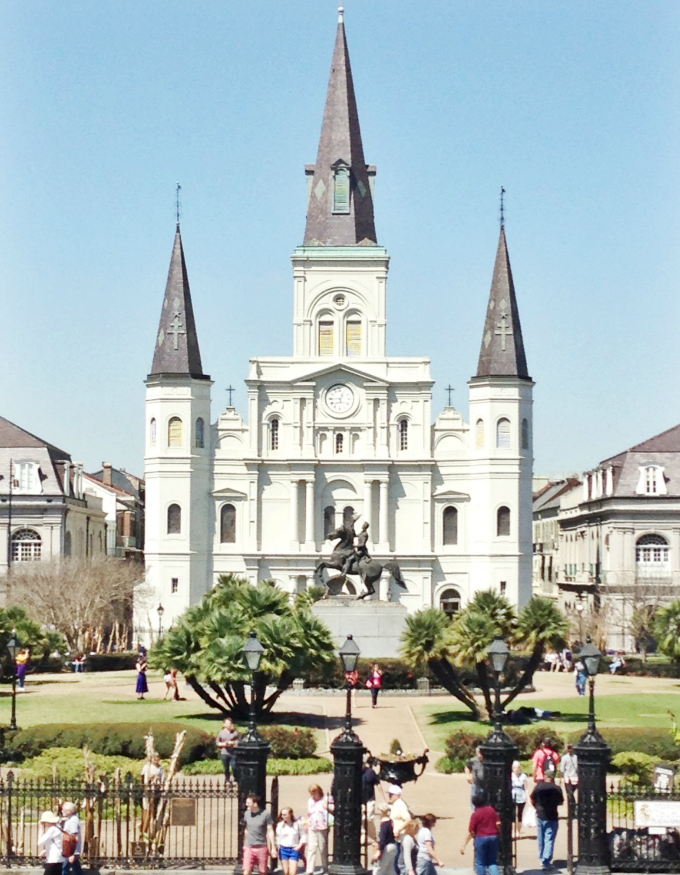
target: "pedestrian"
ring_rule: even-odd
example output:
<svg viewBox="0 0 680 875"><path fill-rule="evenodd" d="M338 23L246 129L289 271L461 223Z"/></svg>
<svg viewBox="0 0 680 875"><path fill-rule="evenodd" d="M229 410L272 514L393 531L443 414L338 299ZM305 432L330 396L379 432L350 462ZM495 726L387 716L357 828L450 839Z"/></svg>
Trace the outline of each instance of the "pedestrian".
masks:
<svg viewBox="0 0 680 875"><path fill-rule="evenodd" d="M242 866L244 875L251 875L255 864L257 865L260 875L265 875L269 870L269 857L277 858L277 854L273 821L271 815L262 805L262 798L256 794L249 794L245 801L246 809L243 820L243 825L245 829Z"/></svg>
<svg viewBox="0 0 680 875"><path fill-rule="evenodd" d="M417 850L416 871L416 875L435 875L435 866L443 867L443 862L438 859L435 852L435 842L432 829L436 823L436 816L432 814L424 814L421 819L421 825L416 837Z"/></svg>
<svg viewBox="0 0 680 875"><path fill-rule="evenodd" d="M487 868L490 875L499 875L498 864L500 816L493 806L486 804L483 797L479 795L472 800L476 807L471 817L468 834L461 850L462 855L470 839L474 839L475 867L476 875L485 875Z"/></svg>
<svg viewBox="0 0 680 875"><path fill-rule="evenodd" d="M375 790L380 783L380 780L370 760L367 760L362 775L362 802L366 808L366 819L369 823L374 820L376 811Z"/></svg>
<svg viewBox="0 0 680 875"><path fill-rule="evenodd" d="M472 808L474 810L474 803L473 801L475 797L483 794L484 778L483 753L481 747L478 746L475 751L475 756L469 760L464 770L468 782L471 786L471 791L470 795Z"/></svg>
<svg viewBox="0 0 680 875"><path fill-rule="evenodd" d="M552 748L550 739L544 738L537 749L532 756L533 776L535 782L543 781L546 774L551 773L555 776L560 760L559 754Z"/></svg>
<svg viewBox="0 0 680 875"><path fill-rule="evenodd" d="M140 701L144 699L144 694L148 692L148 687L146 675L148 668L148 662L145 656L140 656L136 664L137 675L136 688L137 697Z"/></svg>
<svg viewBox="0 0 680 875"><path fill-rule="evenodd" d="M64 857L62 868L62 875L68 875L69 871L78 875L83 875L81 862L82 846L82 831L76 805L72 802L67 801L62 804L61 808L63 819L62 828L62 853Z"/></svg>
<svg viewBox="0 0 680 875"><path fill-rule="evenodd" d="M313 875L318 857L323 873L327 873L328 869L328 801L321 787L317 784L312 784L309 788L310 797L308 801L307 816L307 875Z"/></svg>
<svg viewBox="0 0 680 875"><path fill-rule="evenodd" d="M527 797L527 775L523 772L520 761L516 760L512 765L511 779L512 785L512 796L515 807L515 817L514 830L516 838L521 833L522 819Z"/></svg>
<svg viewBox="0 0 680 875"><path fill-rule="evenodd" d="M370 671L369 676L366 682L366 685L370 690L372 698L372 707L376 709L377 705L378 695L382 687L383 677L384 673L378 663L374 663Z"/></svg>
<svg viewBox="0 0 680 875"><path fill-rule="evenodd" d="M25 692L25 681L31 653L30 649L24 649L16 655L16 672L18 684L18 692Z"/></svg>
<svg viewBox="0 0 680 875"><path fill-rule="evenodd" d="M171 675L173 687L174 695L173 697L176 702L181 700L179 693L178 684L178 669L174 667L171 671Z"/></svg>
<svg viewBox="0 0 680 875"><path fill-rule="evenodd" d="M404 859L402 843L402 839L412 819L411 813L405 801L402 796L402 788L397 784L392 784L388 786L387 792L390 808L390 817L392 824L397 849L396 868L400 875L405 875L407 868L407 863Z"/></svg>
<svg viewBox="0 0 680 875"><path fill-rule="evenodd" d="M573 745L569 742L566 746L566 751L561 760L561 773L567 794L568 804L568 811L571 817L577 817L576 797L575 795L579 785L578 766L578 761L577 756L573 751Z"/></svg>
<svg viewBox="0 0 680 875"><path fill-rule="evenodd" d="M276 829L276 843L282 870L285 875L296 875L302 847L304 846L304 832L301 822L295 819L293 809L289 807L282 809Z"/></svg>
<svg viewBox="0 0 680 875"><path fill-rule="evenodd" d="M554 772L546 772L544 778L536 784L530 798L536 810L537 826L538 855L543 869L548 870L552 869L552 860L559 821L558 806L563 804L564 799L562 791L554 782Z"/></svg>
<svg viewBox="0 0 680 875"><path fill-rule="evenodd" d="M377 842L374 843L375 851L373 859L375 875L395 875L395 862L397 854L397 846L392 825L389 806L385 803L380 803L378 809L381 819Z"/></svg>
<svg viewBox="0 0 680 875"><path fill-rule="evenodd" d="M159 753L154 752L144 765L141 772L142 783L145 790L142 799L142 831L147 833L155 822L161 795L161 791L165 775L161 762Z"/></svg>
<svg viewBox="0 0 680 875"><path fill-rule="evenodd" d="M406 826L402 839L402 856L406 875L416 875L415 871L417 860L417 849L416 837L421 825L420 819L414 818Z"/></svg>
<svg viewBox="0 0 680 875"><path fill-rule="evenodd" d="M240 736L238 731L235 727L231 717L226 717L223 723L223 727L216 737L216 746L222 762L226 782L234 781L231 773L234 772L236 760L235 759L234 749L238 742Z"/></svg>
<svg viewBox="0 0 680 875"><path fill-rule="evenodd" d="M164 676L164 681L166 689L163 699L167 701L168 697L172 700L173 696L173 692L172 675L170 669L166 669Z"/></svg>
<svg viewBox="0 0 680 875"><path fill-rule="evenodd" d="M585 696L586 693L587 675L583 661L579 659L575 663L574 670L575 668L575 684L579 696Z"/></svg>
<svg viewBox="0 0 680 875"><path fill-rule="evenodd" d="M61 875L64 861L62 850L62 831L59 826L60 817L51 811L45 811L40 818L40 832L37 843L42 849L39 855L45 858L45 875Z"/></svg>

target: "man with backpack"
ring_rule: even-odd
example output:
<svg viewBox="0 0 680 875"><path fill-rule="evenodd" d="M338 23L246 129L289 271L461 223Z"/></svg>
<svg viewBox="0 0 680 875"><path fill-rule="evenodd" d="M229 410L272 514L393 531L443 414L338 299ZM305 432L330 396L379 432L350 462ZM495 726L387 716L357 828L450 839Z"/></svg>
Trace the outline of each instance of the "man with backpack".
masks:
<svg viewBox="0 0 680 875"><path fill-rule="evenodd" d="M544 738L532 757L533 773L534 781L537 783L545 780L546 774L551 774L555 777L560 761L560 756L551 746L550 739Z"/></svg>
<svg viewBox="0 0 680 875"><path fill-rule="evenodd" d="M76 875L83 875L80 857L82 852L82 838L80 822L76 805L72 802L64 802L61 807L62 821L60 828L62 832L62 852L64 859L62 870L62 875L68 875L70 869Z"/></svg>

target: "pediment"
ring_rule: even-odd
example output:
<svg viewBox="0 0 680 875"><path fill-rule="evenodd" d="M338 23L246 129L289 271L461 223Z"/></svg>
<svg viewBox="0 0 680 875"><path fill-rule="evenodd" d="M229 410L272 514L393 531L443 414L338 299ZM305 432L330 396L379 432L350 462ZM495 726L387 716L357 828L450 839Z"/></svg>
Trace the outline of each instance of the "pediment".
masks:
<svg viewBox="0 0 680 875"><path fill-rule="evenodd" d="M440 488L434 491L433 498L438 499L448 500L467 501L471 499L469 494L457 491L451 488Z"/></svg>
<svg viewBox="0 0 680 875"><path fill-rule="evenodd" d="M227 487L222 489L213 491L213 496L220 499L243 500L247 499L247 494L229 487Z"/></svg>
<svg viewBox="0 0 680 875"><path fill-rule="evenodd" d="M366 382L381 386L389 386L388 381L382 379L372 374L367 373L358 368L353 367L343 363L336 362L325 367L317 369L302 375L292 382L292 386L302 383L308 383L316 380L323 376L334 373L339 375L346 374L354 376Z"/></svg>

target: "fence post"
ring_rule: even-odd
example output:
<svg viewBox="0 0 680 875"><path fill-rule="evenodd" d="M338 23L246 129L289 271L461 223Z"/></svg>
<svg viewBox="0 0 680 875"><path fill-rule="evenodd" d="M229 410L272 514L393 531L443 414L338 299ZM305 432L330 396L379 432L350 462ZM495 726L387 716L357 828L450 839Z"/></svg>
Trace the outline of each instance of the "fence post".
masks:
<svg viewBox="0 0 680 875"><path fill-rule="evenodd" d="M515 808L512 796L512 762L517 758L518 748L504 731L499 723L482 745L485 801L496 809L501 819L500 838L499 868L504 875L514 875L513 824L515 817Z"/></svg>
<svg viewBox="0 0 680 875"><path fill-rule="evenodd" d="M363 744L353 731L350 724L332 743L331 748L334 759L334 793L333 862L328 866L329 875L364 875L367 870L361 865L362 783L361 785L363 756L365 751Z"/></svg>
<svg viewBox="0 0 680 875"><path fill-rule="evenodd" d="M238 785L238 859L235 869L235 875L241 875L243 854L245 803L247 797L253 793L261 798L263 807L266 802L266 774L267 762L271 749L269 744L256 729L251 714L251 721L252 725L245 736L235 745L234 752L236 763L235 773Z"/></svg>
<svg viewBox="0 0 680 875"><path fill-rule="evenodd" d="M12 771L9 771L7 778L7 866L9 869L11 865L12 845L12 795L14 780L14 775Z"/></svg>
<svg viewBox="0 0 680 875"><path fill-rule="evenodd" d="M578 831L579 843L576 875L607 875L610 871L610 856L607 835L607 809L606 774L611 750L595 727L594 720L573 751L577 756L579 781L578 822Z"/></svg>

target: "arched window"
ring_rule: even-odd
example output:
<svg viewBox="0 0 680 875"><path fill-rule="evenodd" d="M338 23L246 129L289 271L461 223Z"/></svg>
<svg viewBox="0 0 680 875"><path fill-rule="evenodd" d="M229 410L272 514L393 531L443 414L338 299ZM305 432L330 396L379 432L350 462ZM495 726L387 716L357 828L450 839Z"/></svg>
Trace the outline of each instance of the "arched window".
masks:
<svg viewBox="0 0 680 875"><path fill-rule="evenodd" d="M278 417L273 417L270 422L270 450L279 450L279 421Z"/></svg>
<svg viewBox="0 0 680 875"><path fill-rule="evenodd" d="M497 426L496 446L499 448L509 449L511 446L511 441L510 422L507 418L503 418L498 421Z"/></svg>
<svg viewBox="0 0 680 875"><path fill-rule="evenodd" d="M399 448L403 451L408 449L408 421L405 417L399 420Z"/></svg>
<svg viewBox="0 0 680 875"><path fill-rule="evenodd" d="M327 506L324 510L324 539L327 539L330 532L334 530L335 526L335 508L332 506Z"/></svg>
<svg viewBox="0 0 680 875"><path fill-rule="evenodd" d="M347 320L346 327L346 355L349 357L361 356L362 325L360 320Z"/></svg>
<svg viewBox="0 0 680 875"><path fill-rule="evenodd" d="M177 504L172 504L168 507L167 516L167 534L181 534L181 507Z"/></svg>
<svg viewBox="0 0 680 875"><path fill-rule="evenodd" d="M195 430L195 446L198 448L204 448L204 420L200 417L196 419Z"/></svg>
<svg viewBox="0 0 680 875"><path fill-rule="evenodd" d="M24 562L37 561L41 559L41 539L38 533L32 530L26 529L22 529L15 532L12 536L12 562Z"/></svg>
<svg viewBox="0 0 680 875"><path fill-rule="evenodd" d="M332 356L334 353L334 322L331 320L323 319L319 321L318 334L318 342L319 356Z"/></svg>
<svg viewBox="0 0 680 875"><path fill-rule="evenodd" d="M526 418L522 420L521 429L521 441L522 449L529 449L529 424Z"/></svg>
<svg viewBox="0 0 680 875"><path fill-rule="evenodd" d="M340 165L335 170L334 181L333 213L347 214L350 210L350 169L345 165Z"/></svg>
<svg viewBox="0 0 680 875"><path fill-rule="evenodd" d="M440 596L440 607L445 613L452 620L456 613L460 610L461 604L461 598L459 593L456 589L450 588L443 591Z"/></svg>
<svg viewBox="0 0 680 875"><path fill-rule="evenodd" d="M458 544L458 512L456 507L449 506L444 509L443 516L443 543L445 546Z"/></svg>
<svg viewBox="0 0 680 875"><path fill-rule="evenodd" d="M645 535L638 539L636 546L636 563L638 567L638 573L654 569L665 569L669 567L670 553L668 542L664 537L657 535Z"/></svg>
<svg viewBox="0 0 680 875"><path fill-rule="evenodd" d="M150 422L150 429L149 433L150 437L150 444L155 446L157 441L157 423L155 418L152 418Z"/></svg>
<svg viewBox="0 0 680 875"><path fill-rule="evenodd" d="M168 447L182 447L182 420L178 417L174 417L169 420L168 427Z"/></svg>
<svg viewBox="0 0 680 875"><path fill-rule="evenodd" d="M337 433L335 437L335 450L336 454L342 454L344 450L344 435L341 433Z"/></svg>
<svg viewBox="0 0 680 875"><path fill-rule="evenodd" d="M503 506L497 510L497 536L510 536L510 508Z"/></svg>
<svg viewBox="0 0 680 875"><path fill-rule="evenodd" d="M351 525L353 521L352 518L355 512L353 506L346 506L343 510L343 525L347 526Z"/></svg>
<svg viewBox="0 0 680 875"><path fill-rule="evenodd" d="M226 504L221 508L220 517L220 539L221 543L235 543L236 539L235 535L236 521L236 508L231 504Z"/></svg>
<svg viewBox="0 0 680 875"><path fill-rule="evenodd" d="M484 448L485 437L484 422L482 419L478 419L476 423L476 427L475 431L476 435L476 448Z"/></svg>
<svg viewBox="0 0 680 875"><path fill-rule="evenodd" d="M72 539L71 532L67 531L65 535L64 544L64 556L71 556L72 550Z"/></svg>

